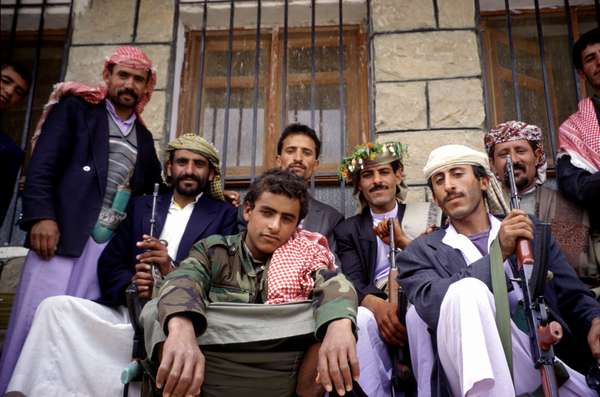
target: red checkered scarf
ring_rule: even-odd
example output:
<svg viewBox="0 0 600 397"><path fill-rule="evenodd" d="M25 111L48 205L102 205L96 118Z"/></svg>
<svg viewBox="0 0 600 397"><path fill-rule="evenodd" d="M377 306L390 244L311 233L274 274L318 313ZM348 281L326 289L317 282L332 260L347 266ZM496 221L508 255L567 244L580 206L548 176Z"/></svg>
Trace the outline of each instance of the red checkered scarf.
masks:
<svg viewBox="0 0 600 397"><path fill-rule="evenodd" d="M287 242L277 249L273 254L268 268L267 279L267 304L277 304L308 299L315 284L311 274L320 268L335 269L335 262L334 257L329 248L327 240L323 235L298 228Z"/></svg>
<svg viewBox="0 0 600 397"><path fill-rule="evenodd" d="M90 104L99 104L107 96L107 86L103 83L95 87L91 87L79 82L69 81L55 84L38 122L31 140L32 150L39 137L43 125L51 109L64 95L74 95L80 97ZM151 61L143 51L138 48L129 46L124 46L118 48L111 56L105 59L104 70L108 69L109 65L118 65L140 70L144 70L151 71L151 76L147 86L148 90L139 100L136 106L135 111L138 120L144 125L141 115L145 106L149 102L156 83L157 77Z"/></svg>
<svg viewBox="0 0 600 397"><path fill-rule="evenodd" d="M575 160L591 173L600 171L600 128L592 100L588 97L580 101L578 105L578 111L573 114L560 126L559 133L559 138L560 152L568 154L572 160Z"/></svg>

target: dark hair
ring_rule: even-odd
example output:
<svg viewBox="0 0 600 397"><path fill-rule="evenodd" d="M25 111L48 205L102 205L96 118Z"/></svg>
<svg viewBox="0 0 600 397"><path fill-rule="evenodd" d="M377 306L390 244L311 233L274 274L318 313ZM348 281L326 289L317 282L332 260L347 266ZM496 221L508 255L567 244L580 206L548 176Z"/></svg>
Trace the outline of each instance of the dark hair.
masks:
<svg viewBox="0 0 600 397"><path fill-rule="evenodd" d="M3 70L8 67L12 68L16 73L20 75L23 80L27 83L27 93L31 86L31 79L32 81L31 73L28 68L21 64L14 61L9 61L7 62L3 62L0 70Z"/></svg>
<svg viewBox="0 0 600 397"><path fill-rule="evenodd" d="M600 28L595 28L580 36L576 42L573 47L572 58L574 65L577 70L583 70L583 65L582 54L586 47L593 44L600 43Z"/></svg>
<svg viewBox="0 0 600 397"><path fill-rule="evenodd" d="M478 181L483 177L488 177L488 175L484 167L480 165L471 165L474 175ZM434 194L432 182L432 177L430 177L427 181L427 185L431 190L432 194ZM483 192L484 194L484 199L485 197L485 192Z"/></svg>
<svg viewBox="0 0 600 397"><path fill-rule="evenodd" d="M283 149L283 144L285 139L291 135L304 135L312 139L315 145L316 157L318 159L320 155L321 151L321 142L316 133L315 130L306 125L299 123L294 123L287 126L283 131L278 141L277 148L277 154L280 155Z"/></svg>
<svg viewBox="0 0 600 397"><path fill-rule="evenodd" d="M300 203L300 211L298 223L305 217L308 211L308 192L304 180L290 171L274 168L267 171L252 182L244 199L244 205L247 204L253 209L256 202L263 193L266 192L279 195L283 195L291 199L298 199Z"/></svg>

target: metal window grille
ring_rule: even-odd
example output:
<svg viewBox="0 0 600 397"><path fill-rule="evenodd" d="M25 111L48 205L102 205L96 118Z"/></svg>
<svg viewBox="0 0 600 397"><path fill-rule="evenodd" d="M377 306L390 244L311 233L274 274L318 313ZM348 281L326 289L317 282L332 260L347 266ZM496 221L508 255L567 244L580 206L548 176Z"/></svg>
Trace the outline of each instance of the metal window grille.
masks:
<svg viewBox="0 0 600 397"><path fill-rule="evenodd" d="M508 0L475 0L475 8L480 44L483 49L482 62L484 73L484 88L487 128L493 127L497 122L516 119L539 125L545 132L545 147L552 170L555 163L557 151L557 133L559 125L568 115L576 110L578 100L587 94L581 84L571 60L571 55L575 38L589 30L600 25L600 3L596 0L578 1L576 5L571 5L569 0L544 2L543 8L538 0L519 2Z"/></svg>

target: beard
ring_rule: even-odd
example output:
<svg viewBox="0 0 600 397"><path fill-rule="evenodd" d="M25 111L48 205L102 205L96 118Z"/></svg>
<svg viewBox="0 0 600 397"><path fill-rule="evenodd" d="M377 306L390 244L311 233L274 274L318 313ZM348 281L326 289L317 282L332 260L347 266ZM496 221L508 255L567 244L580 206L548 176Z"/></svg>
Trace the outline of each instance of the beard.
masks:
<svg viewBox="0 0 600 397"><path fill-rule="evenodd" d="M139 97L137 93L135 93L132 89L126 88L121 88L116 91L116 95L110 96L111 102L115 103L122 107L127 108L133 108L137 105L139 101ZM121 97L125 95L129 95L134 100L127 100Z"/></svg>
<svg viewBox="0 0 600 397"><path fill-rule="evenodd" d="M193 175L181 175L173 178L173 184L177 193L183 196L190 197L194 197L204 191L208 183L207 179ZM184 185L185 179L191 179L196 182L196 186L188 187Z"/></svg>
<svg viewBox="0 0 600 397"><path fill-rule="evenodd" d="M529 186L531 182L527 174L527 168L524 164L520 163L514 163L513 168L515 172L515 184L518 191L520 191L525 188ZM505 175L504 184L510 190L510 182L507 176ZM522 171L520 177L516 177L516 171L518 170Z"/></svg>

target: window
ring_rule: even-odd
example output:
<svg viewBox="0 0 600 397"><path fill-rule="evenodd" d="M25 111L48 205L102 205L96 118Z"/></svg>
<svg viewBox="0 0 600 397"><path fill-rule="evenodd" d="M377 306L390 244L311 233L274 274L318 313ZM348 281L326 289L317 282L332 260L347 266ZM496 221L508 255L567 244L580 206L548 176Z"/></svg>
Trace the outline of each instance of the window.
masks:
<svg viewBox="0 0 600 397"><path fill-rule="evenodd" d="M516 76L522 120L539 126L545 134L545 149L548 154L549 166L553 169L554 161L551 148L549 119L544 90L544 86L535 12L534 10L513 10L511 17ZM552 129L556 134L560 125L577 108L577 95L576 80L570 59L571 55L568 36L568 22L561 2L555 6L540 9L544 38L544 62L547 74ZM516 101L512 72L512 60L510 52L506 13L503 9L496 11L482 11L481 15L482 43L484 51L484 62L486 69L487 98L490 127L504 121L517 119ZM570 16L575 40L583 33L597 26L595 11L593 6L570 6ZM585 84L581 84L580 97L588 96L591 91Z"/></svg>
<svg viewBox="0 0 600 397"><path fill-rule="evenodd" d="M287 43L287 73L284 73L284 32L280 27L261 31L257 114L256 145L253 144L256 29L234 30L232 45L231 95L227 124L225 118L227 106L228 31L211 31L206 33L206 45L203 68L204 74L201 80L202 34L198 31L188 31L186 38L186 50L180 91L178 133L200 131L205 138L214 143L226 160L228 185L245 184L251 178L253 153L255 157L255 175L275 165L276 145L283 126L294 121L311 125L311 28L289 28ZM344 102L340 105L339 72L339 31L337 27L320 27L316 29L315 48L315 78L314 127L322 142L321 164L317 176L317 183L337 183L336 170L342 155L342 132L346 143L343 153L347 153L351 147L368 139L367 38L363 28L355 25L343 27L344 53ZM345 108L345 124L342 130L340 106ZM285 80L286 102L282 104L283 84ZM227 152L222 152L225 137L227 141Z"/></svg>

